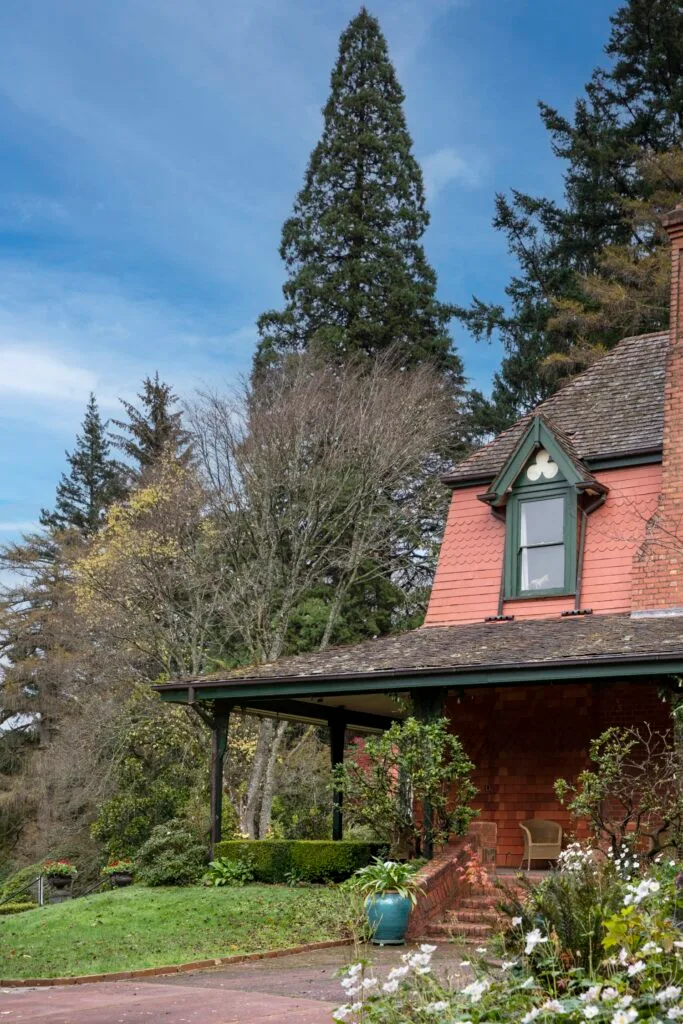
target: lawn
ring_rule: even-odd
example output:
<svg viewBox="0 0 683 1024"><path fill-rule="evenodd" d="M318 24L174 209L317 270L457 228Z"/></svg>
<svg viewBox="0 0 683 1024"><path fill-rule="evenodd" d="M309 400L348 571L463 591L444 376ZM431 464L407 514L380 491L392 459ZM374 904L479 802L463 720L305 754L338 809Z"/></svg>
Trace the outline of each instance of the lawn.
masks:
<svg viewBox="0 0 683 1024"><path fill-rule="evenodd" d="M133 887L94 895L0 919L0 979L70 976L161 966L218 956L254 952L341 937L346 918L344 896L333 887L297 888L257 885L235 888L153 888Z"/></svg>

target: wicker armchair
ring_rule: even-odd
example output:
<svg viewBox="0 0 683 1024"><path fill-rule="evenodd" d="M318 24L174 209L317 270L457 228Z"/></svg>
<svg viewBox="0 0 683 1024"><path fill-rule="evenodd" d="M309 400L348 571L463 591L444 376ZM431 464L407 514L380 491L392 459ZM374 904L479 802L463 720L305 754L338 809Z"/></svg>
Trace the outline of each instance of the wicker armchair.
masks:
<svg viewBox="0 0 683 1024"><path fill-rule="evenodd" d="M525 858L527 862L527 871L529 871L532 859L552 860L557 859L561 851L562 843L562 828L558 823L541 819L531 819L520 822L520 827L524 834L524 851L520 868L523 866Z"/></svg>

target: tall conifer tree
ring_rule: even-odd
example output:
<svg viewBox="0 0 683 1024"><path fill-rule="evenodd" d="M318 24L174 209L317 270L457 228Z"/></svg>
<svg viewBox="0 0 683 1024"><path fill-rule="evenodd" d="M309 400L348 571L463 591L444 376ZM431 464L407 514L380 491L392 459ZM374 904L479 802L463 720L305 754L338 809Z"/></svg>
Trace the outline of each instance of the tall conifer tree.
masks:
<svg viewBox="0 0 683 1024"><path fill-rule="evenodd" d="M39 520L43 526L59 530L74 528L86 536L93 534L99 527L107 507L123 493L122 467L110 456L111 446L101 419L95 396L91 393L83 422L82 433L77 436L74 451L65 455L71 470L63 474L57 488L54 511L42 509Z"/></svg>
<svg viewBox="0 0 683 1024"><path fill-rule="evenodd" d="M414 155L402 105L404 97L378 23L363 7L341 36L338 59L331 75L331 93L323 111L324 131L310 158L304 184L295 201L293 215L284 223L280 252L288 273L284 287L285 309L264 313L259 320L260 340L255 360L256 371L278 362L282 355L315 347L330 361L372 357L393 345L406 367L431 360L454 384L461 384L462 362L454 352L448 330L452 308L436 299L436 276L425 255L421 240L429 221L422 174Z"/></svg>
<svg viewBox="0 0 683 1024"><path fill-rule="evenodd" d="M600 346L609 347L627 333L666 328L667 312L657 306L647 320L640 309L632 324L619 317L590 317L596 302L595 288L586 288L586 282L604 273L605 252L642 250L642 231L634 212L653 200L660 187L651 171L650 157L680 147L683 136L683 9L677 0L627 0L611 18L612 29L605 51L610 63L595 70L570 119L541 102L540 111L556 156L566 162L564 204L514 191L510 197L497 195L493 226L504 233L520 268L506 289L506 305L473 300L472 306L457 313L477 338L499 335L506 353L495 380L491 402L474 395L474 430L482 435L500 430L553 391L564 378L557 368L573 371ZM646 255L653 254L649 238ZM664 244L663 234L653 245ZM588 315L572 315L583 309Z"/></svg>

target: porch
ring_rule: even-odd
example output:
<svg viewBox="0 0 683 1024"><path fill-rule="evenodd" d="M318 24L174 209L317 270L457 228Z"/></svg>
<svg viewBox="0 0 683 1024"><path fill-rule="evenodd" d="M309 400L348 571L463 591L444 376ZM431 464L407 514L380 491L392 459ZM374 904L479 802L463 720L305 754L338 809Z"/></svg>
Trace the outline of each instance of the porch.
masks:
<svg viewBox="0 0 683 1024"><path fill-rule="evenodd" d="M522 819L538 817L558 821L567 832L570 818L554 796L554 782L557 777L573 778L587 763L590 741L611 725L635 725L647 721L655 728L665 728L668 714L662 691L678 687L677 673L683 673L683 638L679 619L632 620L629 616L606 616L593 618L490 623L461 627L432 628L294 658L228 675L183 680L156 687L164 701L189 705L200 713L212 730L211 843L220 841L224 761L231 713L235 711L312 723L329 729L331 764L343 761L345 744L352 736L380 732L407 715L404 697L410 698L411 714L424 719L445 714L474 764L479 821L495 824L496 842L490 857L499 868L518 868L523 852ZM339 794L334 795L333 839L343 837L343 812Z"/></svg>

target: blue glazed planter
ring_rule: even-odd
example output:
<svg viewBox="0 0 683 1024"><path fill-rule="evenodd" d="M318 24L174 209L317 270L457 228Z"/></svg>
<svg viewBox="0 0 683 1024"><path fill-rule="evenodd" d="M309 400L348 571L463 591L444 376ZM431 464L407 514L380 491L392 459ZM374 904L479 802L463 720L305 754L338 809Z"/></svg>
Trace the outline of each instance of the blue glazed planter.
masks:
<svg viewBox="0 0 683 1024"><path fill-rule="evenodd" d="M391 892L379 896L367 897L365 904L366 916L372 931L372 943L377 944L399 945L404 943L404 937L411 908L411 902L409 898Z"/></svg>

